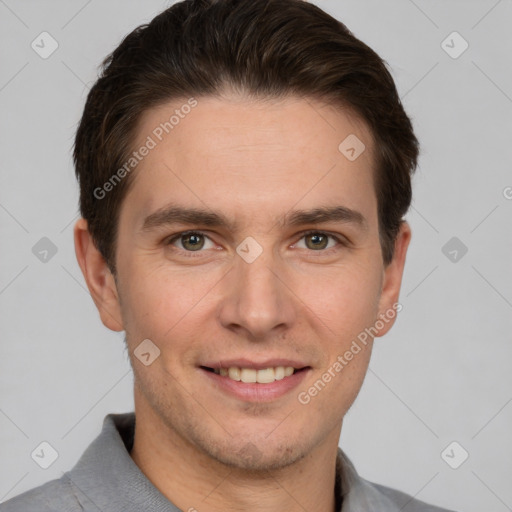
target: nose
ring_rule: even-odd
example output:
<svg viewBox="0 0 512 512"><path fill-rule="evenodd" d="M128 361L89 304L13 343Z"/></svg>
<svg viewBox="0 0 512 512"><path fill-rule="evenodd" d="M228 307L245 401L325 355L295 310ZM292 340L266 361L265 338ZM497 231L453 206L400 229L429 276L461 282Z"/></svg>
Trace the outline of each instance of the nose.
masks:
<svg viewBox="0 0 512 512"><path fill-rule="evenodd" d="M274 261L271 251L264 251L253 263L248 263L241 258L236 259L233 270L228 273L223 283L223 297L220 304L219 318L223 327L235 331L251 340L260 340L280 334L291 328L297 318L298 299L294 296L284 268Z"/></svg>

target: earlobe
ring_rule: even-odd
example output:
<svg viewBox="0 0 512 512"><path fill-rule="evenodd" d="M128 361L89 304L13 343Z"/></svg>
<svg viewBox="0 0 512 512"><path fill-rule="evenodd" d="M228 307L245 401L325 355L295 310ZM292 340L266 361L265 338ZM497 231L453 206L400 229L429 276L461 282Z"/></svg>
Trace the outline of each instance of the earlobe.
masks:
<svg viewBox="0 0 512 512"><path fill-rule="evenodd" d="M117 287L114 278L107 265L102 255L95 246L91 235L88 229L87 221L81 217L76 223L74 229L75 254L91 295L100 315L101 320L106 327L114 331L120 331L124 330L122 322L121 311Z"/></svg>
<svg viewBox="0 0 512 512"><path fill-rule="evenodd" d="M388 332L394 323L396 318L397 312L403 308L399 302L399 297L408 246L412 235L410 227L407 222L403 221L395 241L394 251L392 260L384 270L384 274L378 313L379 327L384 324L376 336L382 336Z"/></svg>

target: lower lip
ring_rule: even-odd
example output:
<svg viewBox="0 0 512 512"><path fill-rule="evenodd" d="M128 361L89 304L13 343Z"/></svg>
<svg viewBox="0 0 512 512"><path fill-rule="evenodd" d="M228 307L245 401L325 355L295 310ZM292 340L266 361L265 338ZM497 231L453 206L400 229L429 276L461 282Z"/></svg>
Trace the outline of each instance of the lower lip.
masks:
<svg viewBox="0 0 512 512"><path fill-rule="evenodd" d="M271 383L246 383L230 379L229 377L221 376L213 372L200 368L200 371L213 381L220 389L237 398L245 401L254 402L269 402L281 397L295 388L303 381L311 368L306 368L280 380L277 380Z"/></svg>

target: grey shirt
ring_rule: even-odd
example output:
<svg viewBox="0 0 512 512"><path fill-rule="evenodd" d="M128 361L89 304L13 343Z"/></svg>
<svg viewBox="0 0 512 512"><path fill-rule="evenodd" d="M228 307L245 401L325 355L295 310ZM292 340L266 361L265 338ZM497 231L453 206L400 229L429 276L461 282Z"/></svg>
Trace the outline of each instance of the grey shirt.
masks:
<svg viewBox="0 0 512 512"><path fill-rule="evenodd" d="M133 444L135 423L135 414L131 412L122 414L110 414L105 417L101 433L88 447L74 467L59 479L55 479L12 498L0 505L0 512L179 512L178 508L171 503L145 476L131 458L130 453ZM340 512L450 512L445 509L438 508L417 500L399 491L367 481L358 475L352 463L342 450L338 447L335 492ZM200 511L200 503L196 508ZM189 509L193 510L194 504Z"/></svg>

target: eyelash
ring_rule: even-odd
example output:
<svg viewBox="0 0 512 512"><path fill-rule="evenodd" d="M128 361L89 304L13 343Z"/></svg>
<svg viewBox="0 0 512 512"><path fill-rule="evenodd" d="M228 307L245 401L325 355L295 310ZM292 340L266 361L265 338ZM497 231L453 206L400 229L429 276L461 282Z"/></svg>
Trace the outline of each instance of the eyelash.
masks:
<svg viewBox="0 0 512 512"><path fill-rule="evenodd" d="M328 254L331 254L331 252L339 250L339 246L345 247L349 244L341 238L327 232L316 230L310 230L300 233L299 241L306 236L314 234L324 235L334 240L338 243L338 246L332 247L328 249L316 251L311 250L308 252L318 252L320 256ZM175 241L186 235L200 235L210 239L208 235L200 231L190 230L178 233L169 238L165 241L165 245L171 246ZM174 248L179 251L186 254L186 257L198 257L193 253L198 253L198 256L202 251L185 251L178 248Z"/></svg>

